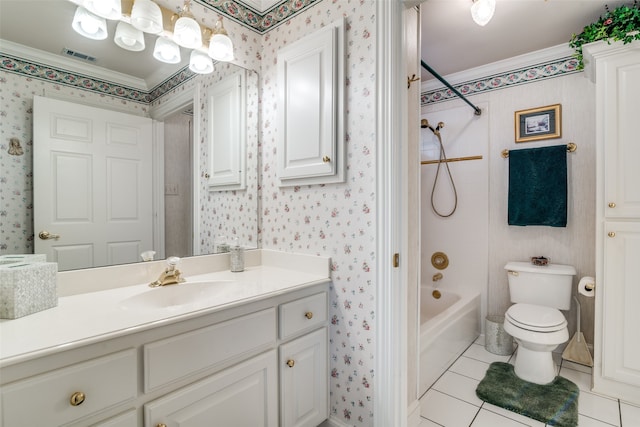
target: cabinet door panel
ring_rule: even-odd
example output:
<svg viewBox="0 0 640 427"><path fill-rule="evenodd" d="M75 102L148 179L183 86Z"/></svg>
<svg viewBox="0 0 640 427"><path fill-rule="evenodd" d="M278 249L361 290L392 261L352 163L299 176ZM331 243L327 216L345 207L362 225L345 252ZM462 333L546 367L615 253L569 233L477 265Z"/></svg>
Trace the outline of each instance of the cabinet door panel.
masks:
<svg viewBox="0 0 640 427"><path fill-rule="evenodd" d="M281 425L285 427L312 427L318 425L327 418L328 410L328 372L327 329L323 328L280 346Z"/></svg>
<svg viewBox="0 0 640 427"><path fill-rule="evenodd" d="M160 424L176 427L222 426L229 427L276 427L278 418L277 409L277 380L276 351L268 352L163 397L145 405L145 427L154 427Z"/></svg>
<svg viewBox="0 0 640 427"><path fill-rule="evenodd" d="M637 327L640 323L640 311L637 306L640 299L640 287L638 283L640 272L640 223L619 223L607 222L605 226L605 238L604 282L600 285L602 289L605 322L603 334L603 375L608 378L640 387L640 343Z"/></svg>

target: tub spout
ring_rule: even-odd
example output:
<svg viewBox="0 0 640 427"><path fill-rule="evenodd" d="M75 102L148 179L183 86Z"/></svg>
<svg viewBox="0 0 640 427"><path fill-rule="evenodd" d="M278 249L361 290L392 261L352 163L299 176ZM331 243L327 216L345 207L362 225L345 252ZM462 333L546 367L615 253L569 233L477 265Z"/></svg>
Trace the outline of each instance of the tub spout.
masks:
<svg viewBox="0 0 640 427"><path fill-rule="evenodd" d="M441 273L437 273L433 275L432 279L435 283L443 278L443 274Z"/></svg>

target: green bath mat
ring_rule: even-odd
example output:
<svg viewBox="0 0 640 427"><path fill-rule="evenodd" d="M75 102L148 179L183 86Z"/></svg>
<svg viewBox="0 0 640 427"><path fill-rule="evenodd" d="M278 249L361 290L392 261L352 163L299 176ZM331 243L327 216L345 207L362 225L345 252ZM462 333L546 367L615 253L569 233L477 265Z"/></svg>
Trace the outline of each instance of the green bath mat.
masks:
<svg viewBox="0 0 640 427"><path fill-rule="evenodd" d="M476 389L477 396L484 401L520 414L546 423L550 426L569 427L576 427L578 423L578 403L579 389L574 383L558 375L550 384L540 385L522 380L516 376L512 365L501 362L494 362L489 367L485 376Z"/></svg>

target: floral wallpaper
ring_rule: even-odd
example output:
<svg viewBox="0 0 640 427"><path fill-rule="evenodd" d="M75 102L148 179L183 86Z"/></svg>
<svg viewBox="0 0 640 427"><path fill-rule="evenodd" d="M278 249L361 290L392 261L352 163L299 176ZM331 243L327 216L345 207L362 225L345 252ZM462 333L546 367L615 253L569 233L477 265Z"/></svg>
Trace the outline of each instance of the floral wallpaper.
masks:
<svg viewBox="0 0 640 427"><path fill-rule="evenodd" d="M346 425L373 426L375 347L375 244L376 240L375 153L376 135L375 130L376 44L375 31L376 21L374 0L324 0L264 35L262 51L262 136L261 207L262 247L271 249L325 255L332 257L330 300L330 416ZM343 17L346 17L346 89L345 122L347 154L347 178L344 184L319 185L279 188L276 175L277 93L277 75L276 62L278 49Z"/></svg>

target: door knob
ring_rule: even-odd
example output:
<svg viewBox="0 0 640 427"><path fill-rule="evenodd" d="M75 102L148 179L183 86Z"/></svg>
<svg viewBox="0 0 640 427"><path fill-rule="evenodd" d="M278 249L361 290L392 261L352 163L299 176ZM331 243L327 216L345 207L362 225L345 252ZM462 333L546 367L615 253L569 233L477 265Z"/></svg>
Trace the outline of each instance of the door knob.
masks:
<svg viewBox="0 0 640 427"><path fill-rule="evenodd" d="M38 235L40 239L45 240L52 239L56 240L60 238L60 235L49 233L49 232L45 230L46 231L41 231Z"/></svg>

